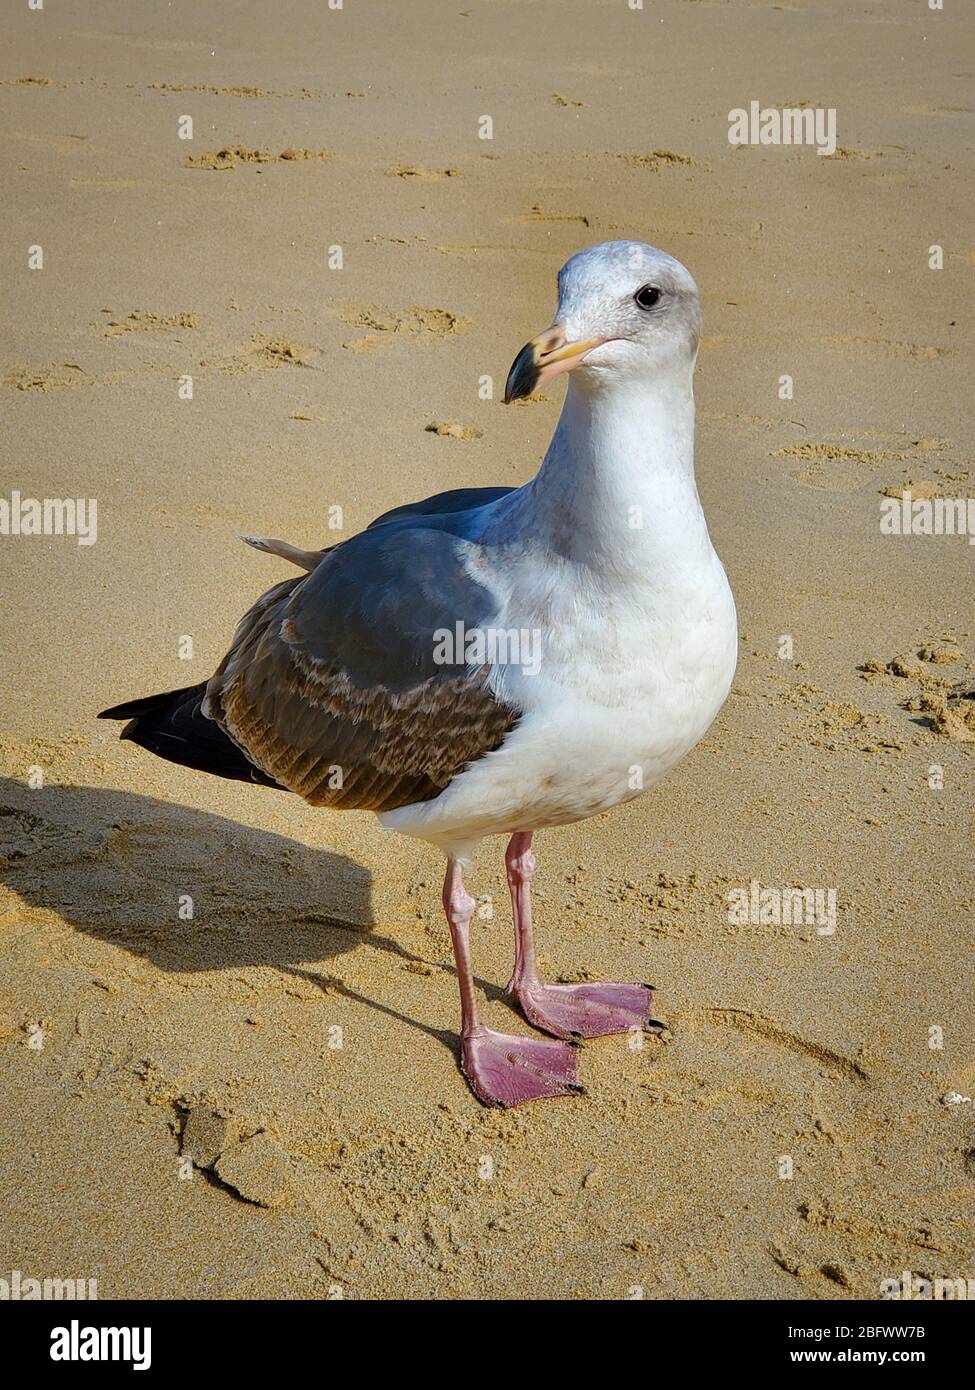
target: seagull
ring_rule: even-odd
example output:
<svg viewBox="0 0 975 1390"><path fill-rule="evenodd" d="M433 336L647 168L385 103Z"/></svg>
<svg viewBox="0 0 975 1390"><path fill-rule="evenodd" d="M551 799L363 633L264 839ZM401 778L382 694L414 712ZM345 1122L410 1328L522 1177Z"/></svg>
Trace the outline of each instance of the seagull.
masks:
<svg viewBox="0 0 975 1390"><path fill-rule="evenodd" d="M506 404L565 373L569 384L556 430L538 473L522 486L457 489L388 511L352 538L317 552L254 536L247 543L294 563L302 573L270 588L241 619L225 658L207 682L108 708L100 717L127 721L121 736L176 764L301 795L312 806L373 811L384 827L438 846L447 859L442 898L461 990L460 1066L480 1102L501 1107L583 1091L576 1077L580 1039L663 1028L652 1016L653 987L635 982L548 983L537 972L531 913L534 834L600 814L652 788L705 734L729 693L737 658L737 619L732 591L711 541L695 483L693 375L702 322L697 287L687 268L670 255L638 241L611 241L578 252L559 271L556 321L517 353L506 383ZM463 880L479 841L494 834L508 837L505 862L514 918L514 965L507 992L542 1038L497 1032L482 1022L472 971L469 931L476 905Z"/></svg>

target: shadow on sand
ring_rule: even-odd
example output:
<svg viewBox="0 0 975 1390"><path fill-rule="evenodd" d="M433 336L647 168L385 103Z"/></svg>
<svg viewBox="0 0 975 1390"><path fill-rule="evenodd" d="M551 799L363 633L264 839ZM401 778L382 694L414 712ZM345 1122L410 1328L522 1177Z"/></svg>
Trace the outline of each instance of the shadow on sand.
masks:
<svg viewBox="0 0 975 1390"><path fill-rule="evenodd" d="M16 779L0 778L0 879L31 905L57 913L75 928L173 973L267 966L345 996L420 1029L455 1051L458 1034L431 1028L357 992L329 973L308 968L310 962L330 962L365 945L454 975L453 967L416 955L374 928L370 873L346 856L197 810L128 792L52 785L35 792ZM193 899L192 920L179 916L184 894ZM503 998L503 990L479 980L489 998Z"/></svg>

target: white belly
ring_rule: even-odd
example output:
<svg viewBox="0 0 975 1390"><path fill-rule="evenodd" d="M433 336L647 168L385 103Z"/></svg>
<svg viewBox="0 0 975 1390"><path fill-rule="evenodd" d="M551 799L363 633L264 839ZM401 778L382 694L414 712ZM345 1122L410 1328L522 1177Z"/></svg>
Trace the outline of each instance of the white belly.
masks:
<svg viewBox="0 0 975 1390"><path fill-rule="evenodd" d="M521 721L500 747L468 768L436 799L382 814L382 825L435 843L464 860L484 835L536 829L584 819L637 796L660 780L704 735L728 694L737 658L737 630L733 598L717 556L694 591L644 600L636 595L610 613L602 603L583 604L578 593L558 596L565 622L550 607L538 616L543 637L540 668L535 676L508 668L497 681L498 691L524 710Z"/></svg>

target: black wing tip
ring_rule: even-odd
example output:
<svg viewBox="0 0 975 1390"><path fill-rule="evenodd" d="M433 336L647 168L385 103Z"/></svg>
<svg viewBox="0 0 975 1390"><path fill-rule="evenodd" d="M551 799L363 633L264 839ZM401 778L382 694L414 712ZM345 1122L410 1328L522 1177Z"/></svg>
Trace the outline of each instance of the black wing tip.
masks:
<svg viewBox="0 0 975 1390"><path fill-rule="evenodd" d="M108 719L120 721L131 720L159 708L158 697L146 697L148 698L128 701L99 712L96 717L100 719Z"/></svg>
<svg viewBox="0 0 975 1390"><path fill-rule="evenodd" d="M130 718L130 704L120 704L120 705L109 708L99 712L96 716L99 719L123 720Z"/></svg>
<svg viewBox="0 0 975 1390"><path fill-rule="evenodd" d="M148 714L166 710L178 702L180 697L187 697L204 694L206 682L195 685L129 700L101 711L96 717L100 719L127 720Z"/></svg>

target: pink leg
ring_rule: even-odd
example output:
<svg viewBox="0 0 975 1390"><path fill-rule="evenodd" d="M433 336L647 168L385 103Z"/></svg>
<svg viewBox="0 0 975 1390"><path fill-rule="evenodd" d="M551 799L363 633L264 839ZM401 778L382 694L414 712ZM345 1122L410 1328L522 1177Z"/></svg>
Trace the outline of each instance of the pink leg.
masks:
<svg viewBox="0 0 975 1390"><path fill-rule="evenodd" d="M575 1081L577 1056L576 1048L565 1043L497 1033L480 1024L470 960L469 929L476 903L465 890L460 864L451 858L448 862L443 893L443 901L452 939L461 995L461 1066L476 1096L486 1104L506 1108L534 1099L582 1092L583 1088Z"/></svg>
<svg viewBox="0 0 975 1390"><path fill-rule="evenodd" d="M530 888L535 862L531 849L532 833L521 832L514 834L507 848L505 859L515 924L515 966L508 989L517 999L525 1018L535 1026L560 1038L591 1037L627 1032L634 1029L658 1030L663 1026L652 1019L652 990L650 986L634 983L595 983L552 985L541 982L537 975L531 923Z"/></svg>

